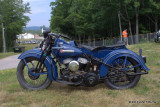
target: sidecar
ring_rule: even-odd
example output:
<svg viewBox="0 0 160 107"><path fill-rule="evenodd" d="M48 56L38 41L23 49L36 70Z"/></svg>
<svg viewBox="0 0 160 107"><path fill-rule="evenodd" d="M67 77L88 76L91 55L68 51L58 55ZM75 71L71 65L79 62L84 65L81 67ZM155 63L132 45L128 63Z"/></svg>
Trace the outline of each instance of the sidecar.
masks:
<svg viewBox="0 0 160 107"><path fill-rule="evenodd" d="M138 73L137 75L146 74L147 74L149 70L145 64L146 62L146 57L144 56L142 56L142 51L140 48L140 52L139 54L141 55L138 55L134 52L130 50L127 49L125 45L126 44L120 43L122 44L118 44L110 46L106 46L92 47L84 45L81 46L82 51L90 55L94 58L99 59L100 63L101 63L100 68L100 77L102 77L106 76L108 72L109 66L106 65L109 65L115 60L118 58L123 57L128 58L126 57L133 59L131 60L135 60L137 63L138 64L134 67L140 66L141 69L145 71L145 72Z"/></svg>

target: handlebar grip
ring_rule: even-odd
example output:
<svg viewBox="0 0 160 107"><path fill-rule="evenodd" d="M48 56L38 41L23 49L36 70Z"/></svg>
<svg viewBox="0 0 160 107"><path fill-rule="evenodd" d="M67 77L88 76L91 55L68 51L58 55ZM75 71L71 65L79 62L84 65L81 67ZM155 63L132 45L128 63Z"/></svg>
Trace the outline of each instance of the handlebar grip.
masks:
<svg viewBox="0 0 160 107"><path fill-rule="evenodd" d="M50 36L54 36L59 37L60 35L53 33L49 33Z"/></svg>
<svg viewBox="0 0 160 107"><path fill-rule="evenodd" d="M68 37L60 35L62 37L69 40L73 40L69 37Z"/></svg>

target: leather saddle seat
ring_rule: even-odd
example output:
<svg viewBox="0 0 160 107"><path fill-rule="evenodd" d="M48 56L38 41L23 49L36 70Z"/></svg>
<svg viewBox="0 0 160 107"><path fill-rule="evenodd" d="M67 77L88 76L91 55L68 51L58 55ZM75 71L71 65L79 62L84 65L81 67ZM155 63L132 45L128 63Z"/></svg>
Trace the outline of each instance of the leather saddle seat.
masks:
<svg viewBox="0 0 160 107"><path fill-rule="evenodd" d="M121 48L125 46L125 44L123 43L114 45L106 46L98 46L94 47L85 45L81 45L81 47L82 47L93 52L93 51L97 51L103 49L116 48Z"/></svg>

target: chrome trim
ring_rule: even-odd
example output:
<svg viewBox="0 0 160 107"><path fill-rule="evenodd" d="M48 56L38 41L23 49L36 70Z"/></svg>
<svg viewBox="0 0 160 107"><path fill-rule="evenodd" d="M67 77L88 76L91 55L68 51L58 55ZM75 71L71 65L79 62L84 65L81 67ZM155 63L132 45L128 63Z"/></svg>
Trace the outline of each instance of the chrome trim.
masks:
<svg viewBox="0 0 160 107"><path fill-rule="evenodd" d="M60 53L74 53L76 51L72 50L62 50L64 51Z"/></svg>

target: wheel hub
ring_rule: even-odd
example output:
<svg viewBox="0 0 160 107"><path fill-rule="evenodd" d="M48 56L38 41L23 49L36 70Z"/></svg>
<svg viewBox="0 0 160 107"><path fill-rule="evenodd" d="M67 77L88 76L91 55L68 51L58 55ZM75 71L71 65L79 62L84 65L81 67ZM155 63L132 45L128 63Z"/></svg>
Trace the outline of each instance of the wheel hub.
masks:
<svg viewBox="0 0 160 107"><path fill-rule="evenodd" d="M39 78L39 76L36 76L32 75L28 70L28 75L31 80L35 80ZM32 68L30 69L32 73L36 74L38 71L34 68Z"/></svg>

